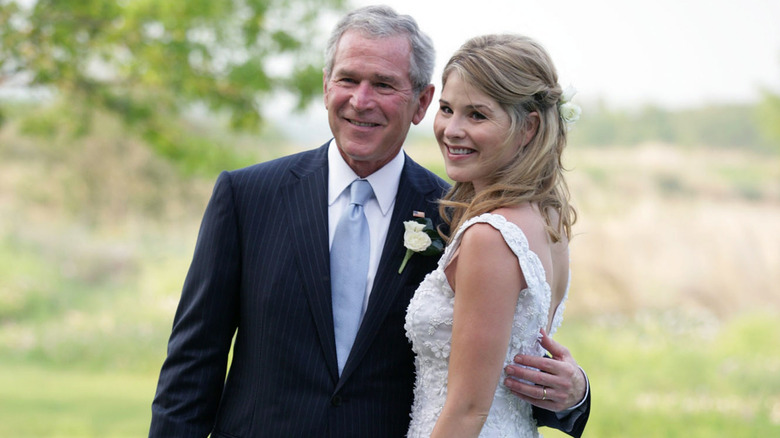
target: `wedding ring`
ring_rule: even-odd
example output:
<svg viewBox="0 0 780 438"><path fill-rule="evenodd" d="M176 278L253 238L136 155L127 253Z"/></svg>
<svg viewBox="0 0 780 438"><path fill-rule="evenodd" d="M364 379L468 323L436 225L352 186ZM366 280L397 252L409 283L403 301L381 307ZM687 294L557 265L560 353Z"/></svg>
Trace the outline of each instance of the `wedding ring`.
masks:
<svg viewBox="0 0 780 438"><path fill-rule="evenodd" d="M547 390L546 392L546 387L543 387L543 395L541 399L542 401L546 400Z"/></svg>

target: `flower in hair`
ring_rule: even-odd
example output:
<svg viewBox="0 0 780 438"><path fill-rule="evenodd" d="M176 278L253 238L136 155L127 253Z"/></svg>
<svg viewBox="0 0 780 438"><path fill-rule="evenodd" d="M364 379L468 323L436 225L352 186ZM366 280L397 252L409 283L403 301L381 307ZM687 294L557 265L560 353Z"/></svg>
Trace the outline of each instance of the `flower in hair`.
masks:
<svg viewBox="0 0 780 438"><path fill-rule="evenodd" d="M581 112L581 107L571 102L571 100L577 91L572 85L566 88L561 96L559 103L559 112L562 119L568 127L570 126L580 119Z"/></svg>

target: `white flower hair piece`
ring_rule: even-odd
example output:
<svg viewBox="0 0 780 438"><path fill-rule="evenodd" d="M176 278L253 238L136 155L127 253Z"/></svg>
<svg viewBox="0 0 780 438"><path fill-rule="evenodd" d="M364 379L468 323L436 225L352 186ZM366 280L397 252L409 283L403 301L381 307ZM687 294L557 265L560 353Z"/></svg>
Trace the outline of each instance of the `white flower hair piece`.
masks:
<svg viewBox="0 0 780 438"><path fill-rule="evenodd" d="M571 102L572 99L577 92L576 88L570 85L563 91L558 105L561 118L569 129L575 122L579 120L582 111L580 106Z"/></svg>

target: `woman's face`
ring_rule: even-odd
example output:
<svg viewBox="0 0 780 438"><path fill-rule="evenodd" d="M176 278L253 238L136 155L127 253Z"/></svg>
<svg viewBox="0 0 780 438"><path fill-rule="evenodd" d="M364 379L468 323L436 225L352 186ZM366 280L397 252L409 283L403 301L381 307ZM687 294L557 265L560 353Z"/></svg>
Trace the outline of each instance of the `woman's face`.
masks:
<svg viewBox="0 0 780 438"><path fill-rule="evenodd" d="M489 177L506 164L519 150L519 141L506 142L511 123L510 116L495 100L465 83L458 74L453 72L447 78L441 94L440 105L434 121L434 133L441 150L445 162L447 175L456 182L472 182L476 191L482 190L489 182Z"/></svg>

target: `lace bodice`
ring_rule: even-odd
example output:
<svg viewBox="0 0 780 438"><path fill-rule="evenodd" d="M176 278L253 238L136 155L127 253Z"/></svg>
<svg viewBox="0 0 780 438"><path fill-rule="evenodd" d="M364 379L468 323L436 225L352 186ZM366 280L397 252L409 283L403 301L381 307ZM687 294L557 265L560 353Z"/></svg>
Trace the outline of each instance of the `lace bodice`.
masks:
<svg viewBox="0 0 780 438"><path fill-rule="evenodd" d="M452 335L454 293L447 280L444 270L459 245L464 230L478 222L487 223L500 231L505 241L517 257L528 287L522 291L517 303L510 341L505 358L505 365L511 364L516 353L543 355L544 351L538 342L540 328L546 326L552 291L546 280L544 269L537 255L530 250L527 239L521 229L501 215L486 213L469 220L458 229L439 262L437 269L427 275L417 290L409 305L406 316L405 329L415 354L416 378L410 427L408 437L429 437L443 407L447 392L447 373ZM479 437L539 437L536 423L533 418L531 405L514 396L503 384L499 383L485 424ZM551 335L562 322L562 314L566 295L554 314ZM502 373L501 382L507 376Z"/></svg>

